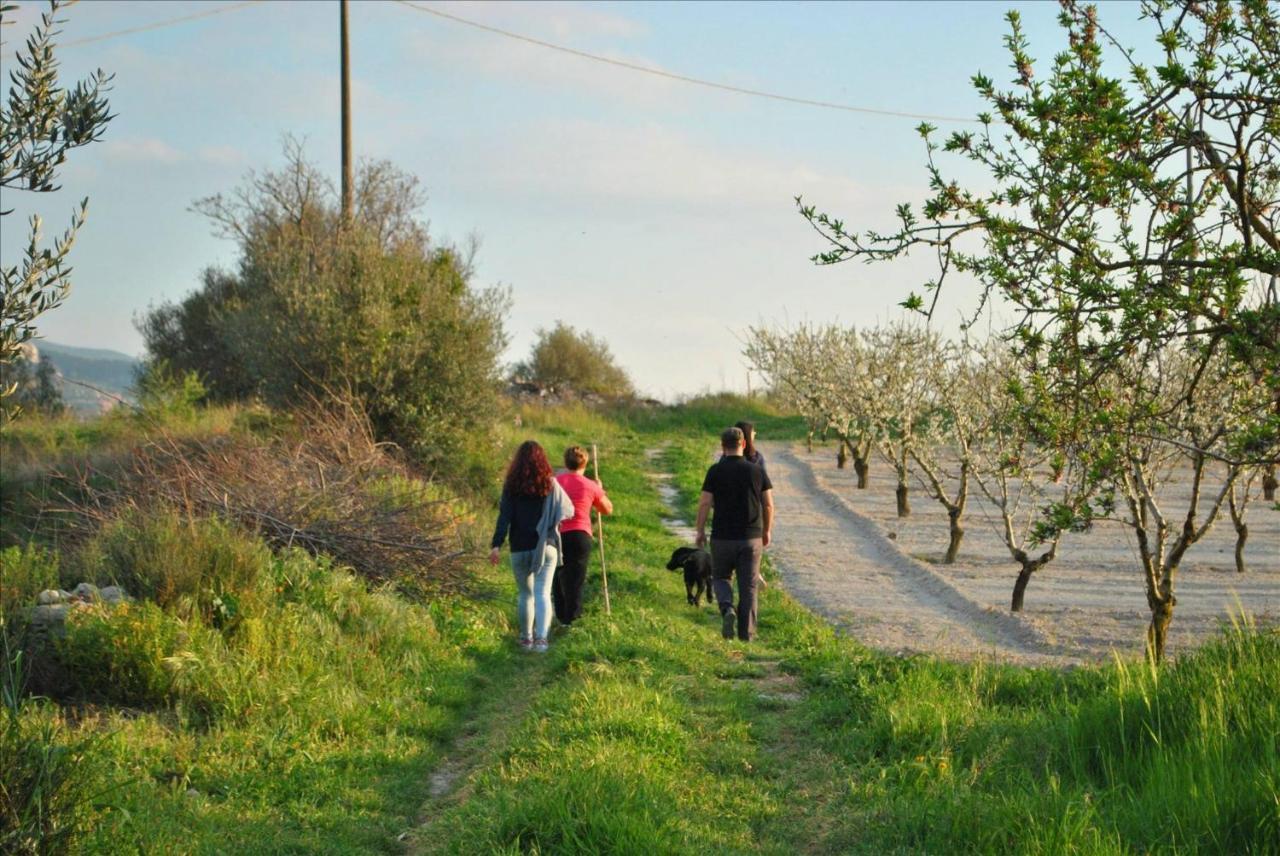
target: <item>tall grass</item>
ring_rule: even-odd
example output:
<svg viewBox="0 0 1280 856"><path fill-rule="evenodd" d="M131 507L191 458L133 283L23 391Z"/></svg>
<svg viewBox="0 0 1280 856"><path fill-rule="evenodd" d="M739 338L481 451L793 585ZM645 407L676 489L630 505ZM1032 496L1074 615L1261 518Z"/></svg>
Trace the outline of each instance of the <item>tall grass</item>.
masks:
<svg viewBox="0 0 1280 856"><path fill-rule="evenodd" d="M63 574L104 583L123 579L143 598L123 606L93 605L73 609L53 650L55 676L42 687L76 710L73 725L48 704L26 698L0 748L6 765L5 788L15 804L36 804L38 777L10 778L39 765L16 763L43 751L65 757L88 736L94 740L74 781L97 798L87 821L66 826L78 852L256 852L266 849L343 853L387 849L426 793L426 776L439 740L450 734L478 690L477 671L499 676L511 654L500 645L508 625L504 609L451 596L416 606L389 589L373 589L347 571L296 550L274 555L256 540L215 521L185 521L163 515L125 521L105 531ZM26 578L41 578L44 553L9 550L5 578L18 561Z"/></svg>

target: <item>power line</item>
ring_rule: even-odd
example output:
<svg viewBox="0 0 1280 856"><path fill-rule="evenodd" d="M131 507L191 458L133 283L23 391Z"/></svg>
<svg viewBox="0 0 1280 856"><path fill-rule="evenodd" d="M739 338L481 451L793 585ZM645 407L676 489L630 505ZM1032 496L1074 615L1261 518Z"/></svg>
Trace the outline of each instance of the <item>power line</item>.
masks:
<svg viewBox="0 0 1280 856"><path fill-rule="evenodd" d="M955 123L979 123L977 119L878 109L797 97L736 86L652 68L564 46L478 22L406 0L393 0L401 5L467 26L530 44L582 58L638 72L728 92L809 106L864 114Z"/></svg>
<svg viewBox="0 0 1280 856"><path fill-rule="evenodd" d="M163 28L195 20L238 10L262 3L265 0L243 0L241 2L177 17L70 41L61 42L56 46L59 50L108 40L120 37ZM16 56L17 50L6 52L9 57Z"/></svg>

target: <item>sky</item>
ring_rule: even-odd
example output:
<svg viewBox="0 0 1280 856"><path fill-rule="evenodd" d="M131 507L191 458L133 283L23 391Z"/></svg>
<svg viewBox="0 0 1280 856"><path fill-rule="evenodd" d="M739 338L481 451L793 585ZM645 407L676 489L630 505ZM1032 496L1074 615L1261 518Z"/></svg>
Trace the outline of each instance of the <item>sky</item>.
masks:
<svg viewBox="0 0 1280 856"><path fill-rule="evenodd" d="M834 321L862 326L902 317L898 302L934 272L928 259L820 267L809 260L824 244L794 209L797 194L858 229L891 229L895 204L924 198L926 187L918 120L811 107L704 88L576 57L466 26L391 1L353 0L350 10L354 145L358 157L385 158L420 178L429 198L422 213L437 241L480 240L475 283L511 289L508 363L526 357L538 331L562 321L603 338L643 393L665 400L749 384L742 345L747 327ZM3 191L0 259L16 265L31 212L44 216L46 241L66 227L75 202L89 196L89 219L72 252L74 290L64 305L40 319L40 333L54 342L143 353L134 318L149 307L194 290L204 267L233 265L237 249L190 208L194 200L238 187L249 170L279 166L284 135L303 139L308 157L339 177L339 4L293 0L256 3L82 0L67 10L58 55L68 84L99 67L114 74L111 123L102 142L73 152L54 195ZM1020 9L1034 56L1046 62L1063 47L1056 3L948 2L827 3L429 2L418 4L526 36L672 73L803 98L906 113L972 117L983 108L968 79L981 70L1003 84L1013 76L1002 42L1008 8ZM1150 42L1135 3L1104 4L1102 22L1130 45ZM7 79L13 51L45 4L21 2L12 27L6 22L0 72ZM972 284L958 283L942 295L936 323L952 330L976 299ZM191 21L78 45L76 41L217 8L228 11ZM943 131L974 126L935 121Z"/></svg>

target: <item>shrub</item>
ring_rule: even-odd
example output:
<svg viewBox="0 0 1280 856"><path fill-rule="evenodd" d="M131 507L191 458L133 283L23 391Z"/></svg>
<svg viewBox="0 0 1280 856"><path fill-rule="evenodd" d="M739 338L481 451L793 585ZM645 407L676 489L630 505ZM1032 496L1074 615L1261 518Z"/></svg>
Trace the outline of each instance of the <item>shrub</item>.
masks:
<svg viewBox="0 0 1280 856"><path fill-rule="evenodd" d="M330 402L295 414L294 424L269 440L248 436L179 440L160 438L136 450L123 472L101 488L89 488L87 499L78 507L87 524L121 532L119 539L105 541L107 573L122 581L132 573L142 574L142 593L168 606L172 596L156 582L176 585L180 595L211 589L200 567L175 568L167 556L201 546L175 544L188 524L171 521L154 534L156 544L130 537L127 522L123 530L113 529L115 518L142 519L154 512L172 517L176 508L186 517L217 517L263 537L276 548L294 546L330 555L375 582L390 579L420 587L458 586L467 578L450 496L438 485L422 480L385 445L374 440L373 429L356 404ZM261 559L250 557L244 567L255 568Z"/></svg>
<svg viewBox="0 0 1280 856"><path fill-rule="evenodd" d="M498 404L498 359L506 344L503 321L509 302L505 291L472 287L470 260L455 247L434 243L415 214L424 198L414 179L385 162L364 163L357 178L355 222L345 227L332 185L295 145L288 148L286 168L251 177L247 185L229 197L215 196L196 203L224 234L237 240L241 256L236 273L206 273L202 289L179 304L154 308L140 324L152 362L166 361L174 372L197 371L216 401L257 393L274 406L290 406L333 388L350 389L367 412L379 439L394 441L427 467L457 477L465 472L468 457L486 452Z"/></svg>
<svg viewBox="0 0 1280 856"><path fill-rule="evenodd" d="M208 723L227 709L231 679L224 645L219 634L195 620L185 620L165 611L155 604L144 601L114 606L95 604L76 608L68 615L66 636L57 642L57 654L66 679L76 696L131 707L149 708L180 704L184 713L197 723Z"/></svg>
<svg viewBox="0 0 1280 856"><path fill-rule="evenodd" d="M271 551L260 541L239 531L234 525L217 519L188 519L169 509L147 514L134 509L108 525L85 547L85 572L96 579L118 584L134 597L150 599L185 618L196 617L209 624L214 623L223 596L239 598L256 595L265 568L270 567Z"/></svg>
<svg viewBox="0 0 1280 856"><path fill-rule="evenodd" d="M59 587L59 563L57 554L34 545L28 545L23 547L10 547L0 551L0 617L5 623L6 630L11 629L13 624L29 606L34 605L37 594L44 590Z"/></svg>
<svg viewBox="0 0 1280 856"><path fill-rule="evenodd" d="M578 394L592 394L612 398L632 398L636 393L627 372L617 365L605 341L587 332L580 332L562 322L558 322L552 330L539 329L528 361L517 365L512 373L519 378L562 391L571 391Z"/></svg>

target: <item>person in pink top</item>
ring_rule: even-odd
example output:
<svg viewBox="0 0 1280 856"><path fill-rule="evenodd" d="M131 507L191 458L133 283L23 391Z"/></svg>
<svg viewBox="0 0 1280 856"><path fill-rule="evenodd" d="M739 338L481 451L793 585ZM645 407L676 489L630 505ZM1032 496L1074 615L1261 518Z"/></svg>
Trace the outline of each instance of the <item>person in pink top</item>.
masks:
<svg viewBox="0 0 1280 856"><path fill-rule="evenodd" d="M593 544L591 512L594 508L604 514L612 514L612 504L600 483L585 476L589 455L581 446L572 446L565 451L564 460L567 471L556 475L557 481L573 502L575 514L560 523L563 557L563 563L553 578L552 598L555 615L562 625L569 626L581 613L583 588Z"/></svg>

